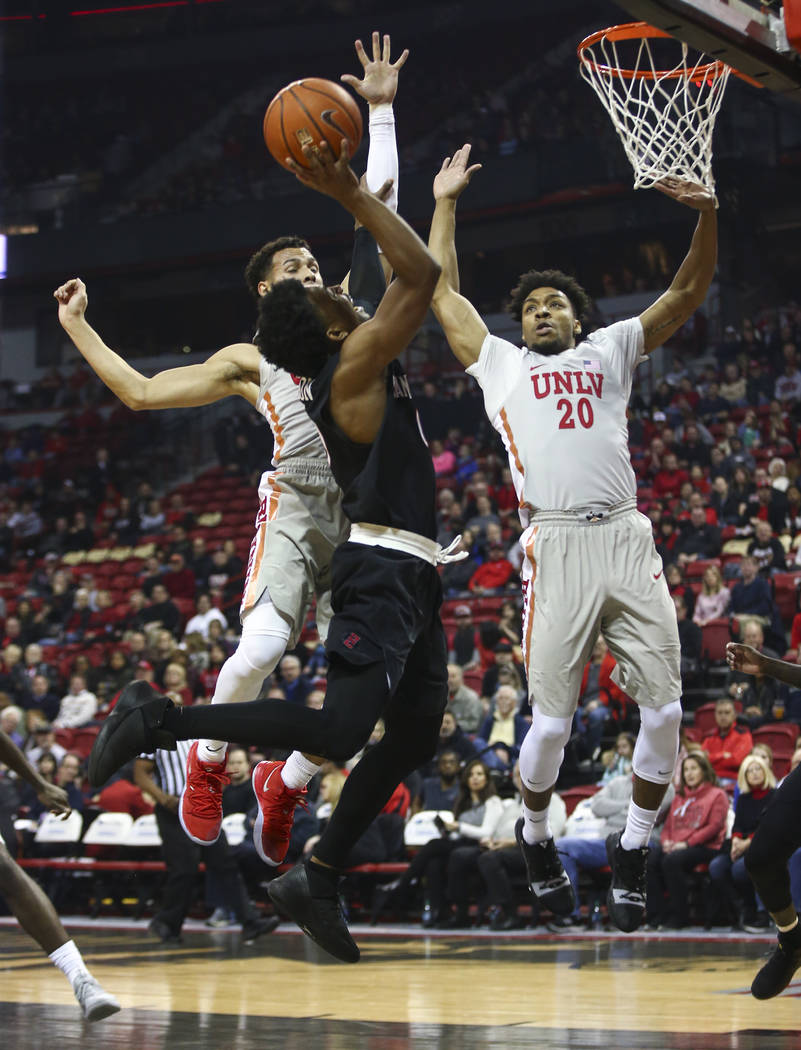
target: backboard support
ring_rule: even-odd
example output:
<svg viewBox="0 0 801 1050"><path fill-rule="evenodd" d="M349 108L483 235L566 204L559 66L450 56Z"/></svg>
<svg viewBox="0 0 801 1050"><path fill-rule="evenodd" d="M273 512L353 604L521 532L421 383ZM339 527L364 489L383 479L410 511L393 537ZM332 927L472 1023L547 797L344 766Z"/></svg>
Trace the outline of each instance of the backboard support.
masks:
<svg viewBox="0 0 801 1050"><path fill-rule="evenodd" d="M788 40L787 25L797 25L801 0L783 0L790 7L786 19L778 9L775 14L765 13L760 7L738 0L615 0L618 4L635 18L649 23L713 58L720 60L752 78L765 88L801 103L801 55Z"/></svg>

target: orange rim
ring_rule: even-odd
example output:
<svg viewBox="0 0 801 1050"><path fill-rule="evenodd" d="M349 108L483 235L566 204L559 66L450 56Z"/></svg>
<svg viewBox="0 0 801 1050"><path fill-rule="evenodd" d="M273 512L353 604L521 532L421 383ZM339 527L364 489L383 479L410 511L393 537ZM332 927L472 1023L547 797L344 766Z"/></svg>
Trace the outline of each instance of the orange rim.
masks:
<svg viewBox="0 0 801 1050"><path fill-rule="evenodd" d="M584 52L603 39L613 42L651 38L660 38L675 39L668 33L645 22L637 22L613 26L596 32L588 36L578 45L577 52L580 60L592 69L604 75L617 77L630 80L645 79L675 79L692 77L693 81L720 77L726 68L725 64L719 61L715 61L695 67L684 67L677 69L663 71L623 69L598 63ZM757 83L750 78L731 70L750 82Z"/></svg>

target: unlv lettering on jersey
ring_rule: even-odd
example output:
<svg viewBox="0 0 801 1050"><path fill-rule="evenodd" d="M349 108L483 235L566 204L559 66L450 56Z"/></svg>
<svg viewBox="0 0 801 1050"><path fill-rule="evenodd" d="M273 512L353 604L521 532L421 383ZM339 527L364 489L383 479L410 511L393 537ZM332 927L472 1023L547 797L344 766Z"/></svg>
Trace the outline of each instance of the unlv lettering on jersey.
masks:
<svg viewBox="0 0 801 1050"><path fill-rule="evenodd" d="M530 373L536 399L541 399L551 395L568 394L590 395L602 399L603 374L584 371L562 372L544 372L537 371Z"/></svg>
<svg viewBox="0 0 801 1050"><path fill-rule="evenodd" d="M312 397L311 388L313 380L311 379L303 379L292 375L292 379L298 386L298 396L301 401L312 401Z"/></svg>

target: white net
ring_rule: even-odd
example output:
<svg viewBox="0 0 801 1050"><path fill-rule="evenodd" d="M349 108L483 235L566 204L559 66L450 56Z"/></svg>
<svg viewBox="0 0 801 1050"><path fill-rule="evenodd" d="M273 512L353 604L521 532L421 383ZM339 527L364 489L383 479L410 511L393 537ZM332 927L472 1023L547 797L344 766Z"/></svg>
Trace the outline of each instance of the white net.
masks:
<svg viewBox="0 0 801 1050"><path fill-rule="evenodd" d="M668 176L694 181L714 193L714 178L712 170L712 138L714 126L731 68L702 54L692 59L688 45L663 35L617 38L618 32L637 27L617 27L583 41L579 51L581 76L591 85L608 112L634 171L634 188L648 188ZM677 51L679 60L669 66ZM673 52L665 62L667 48ZM648 25L643 30L656 34Z"/></svg>

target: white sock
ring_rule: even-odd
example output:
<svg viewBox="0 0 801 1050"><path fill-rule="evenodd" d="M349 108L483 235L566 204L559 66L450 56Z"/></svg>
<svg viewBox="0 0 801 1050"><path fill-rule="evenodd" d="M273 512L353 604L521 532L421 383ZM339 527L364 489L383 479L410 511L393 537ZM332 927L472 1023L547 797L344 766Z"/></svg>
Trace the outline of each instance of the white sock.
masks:
<svg viewBox="0 0 801 1050"><path fill-rule="evenodd" d="M301 752L295 750L285 762L281 775L285 786L292 789L304 788L321 767L305 758Z"/></svg>
<svg viewBox="0 0 801 1050"><path fill-rule="evenodd" d="M198 741L198 748L197 755L200 762L224 763L226 759L228 744L220 741L203 739Z"/></svg>
<svg viewBox="0 0 801 1050"><path fill-rule="evenodd" d="M643 809L631 801L629 806L626 825L620 840L621 847L627 850L642 848L647 846L657 818L658 809L650 810Z"/></svg>
<svg viewBox="0 0 801 1050"><path fill-rule="evenodd" d="M539 811L532 810L523 803L522 808L522 813L524 820L522 836L529 845L545 841L553 837L549 819L549 808Z"/></svg>
<svg viewBox="0 0 801 1050"><path fill-rule="evenodd" d="M49 954L49 958L65 975L74 987L78 978L90 975L79 950L72 939Z"/></svg>

